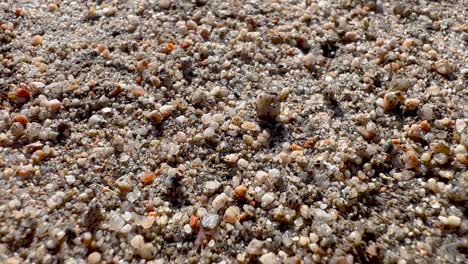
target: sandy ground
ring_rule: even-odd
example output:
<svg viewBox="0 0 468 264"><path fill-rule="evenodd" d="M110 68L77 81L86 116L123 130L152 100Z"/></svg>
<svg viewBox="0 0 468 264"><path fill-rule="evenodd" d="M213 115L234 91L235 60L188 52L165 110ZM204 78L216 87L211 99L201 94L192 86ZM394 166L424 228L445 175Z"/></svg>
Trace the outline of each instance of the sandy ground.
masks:
<svg viewBox="0 0 468 264"><path fill-rule="evenodd" d="M336 1L146 0L134 1L2 0L0 10L0 263L285 263L467 263L468 139L468 14L466 1L398 1L346 0Z"/></svg>

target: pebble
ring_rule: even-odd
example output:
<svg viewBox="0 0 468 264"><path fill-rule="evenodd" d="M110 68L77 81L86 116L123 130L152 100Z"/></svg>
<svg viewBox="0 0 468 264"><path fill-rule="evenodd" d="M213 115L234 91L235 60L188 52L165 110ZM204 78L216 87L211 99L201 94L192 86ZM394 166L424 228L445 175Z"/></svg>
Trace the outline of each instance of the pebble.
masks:
<svg viewBox="0 0 468 264"><path fill-rule="evenodd" d="M89 118L88 123L91 127L97 127L104 123L105 122L103 118L99 115L93 115Z"/></svg>
<svg viewBox="0 0 468 264"><path fill-rule="evenodd" d="M215 135L215 131L213 127L210 127L206 128L203 132L203 137L206 139L210 139L214 137Z"/></svg>
<svg viewBox="0 0 468 264"><path fill-rule="evenodd" d="M171 5L172 3L171 2L173 1L169 0L160 0L159 3L159 7L163 9L168 9Z"/></svg>
<svg viewBox="0 0 468 264"><path fill-rule="evenodd" d="M191 234L192 232L192 228L189 224L185 224L183 228L183 231L187 234Z"/></svg>
<svg viewBox="0 0 468 264"><path fill-rule="evenodd" d="M241 160L240 158L237 162L237 165L241 168L245 169L248 168L249 164L247 160L241 158Z"/></svg>
<svg viewBox="0 0 468 264"><path fill-rule="evenodd" d="M143 228L144 229L148 229L152 227L156 220L157 219L153 216L150 216L146 217L142 217L142 220L141 218L140 223Z"/></svg>
<svg viewBox="0 0 468 264"><path fill-rule="evenodd" d="M302 236L301 236L298 241L299 246L303 247L307 246L310 242L310 239L308 237Z"/></svg>
<svg viewBox="0 0 468 264"><path fill-rule="evenodd" d="M434 63L433 66L434 70L440 74L447 77L453 74L455 70L454 66L447 60L443 59Z"/></svg>
<svg viewBox="0 0 468 264"><path fill-rule="evenodd" d="M163 121L163 117L161 113L157 110L153 110L155 111L152 111L147 115L148 119L152 121L153 123L158 124L162 122Z"/></svg>
<svg viewBox="0 0 468 264"><path fill-rule="evenodd" d="M23 263L23 259L21 257L15 256L16 257L11 257L4 259L4 260L3 264L21 264Z"/></svg>
<svg viewBox="0 0 468 264"><path fill-rule="evenodd" d="M265 264L279 264L280 262L278 258L274 253L270 252L263 255L259 258L260 263Z"/></svg>
<svg viewBox="0 0 468 264"><path fill-rule="evenodd" d="M346 42L350 43L351 42L355 42L357 39L357 33L354 31L349 31L351 32L346 32L344 36L343 35L343 40Z"/></svg>
<svg viewBox="0 0 468 264"><path fill-rule="evenodd" d="M398 104L398 99L395 93L394 92L390 92L390 93L385 94L382 106L385 112L389 112L396 108L396 107Z"/></svg>
<svg viewBox="0 0 468 264"><path fill-rule="evenodd" d="M48 101L48 105L49 111L55 113L59 111L62 105L62 104L59 100L55 99Z"/></svg>
<svg viewBox="0 0 468 264"><path fill-rule="evenodd" d="M128 192L132 190L132 183L129 177L127 176L123 176L119 178L115 181L117 188L122 192Z"/></svg>
<svg viewBox="0 0 468 264"><path fill-rule="evenodd" d="M215 211L219 211L220 209L224 207L229 198L228 197L225 193L222 193L220 194L214 198L213 203L212 201L212 206Z"/></svg>
<svg viewBox="0 0 468 264"><path fill-rule="evenodd" d="M236 154L229 154L224 157L224 161L231 164L236 164L239 159L238 155Z"/></svg>
<svg viewBox="0 0 468 264"><path fill-rule="evenodd" d="M270 122L274 122L279 115L281 111L281 107L279 98L276 94L266 93L262 93L257 97L256 106L256 110L257 116L260 120Z"/></svg>
<svg viewBox="0 0 468 264"><path fill-rule="evenodd" d="M135 97L139 97L144 96L146 92L145 91L143 87L139 86L135 86L133 87L132 87L130 91L133 96ZM104 57L104 54L103 55Z"/></svg>
<svg viewBox="0 0 468 264"><path fill-rule="evenodd" d="M219 215L217 214L213 214L211 213L204 216L203 217L201 222L203 227L210 229L214 229L218 224L219 220Z"/></svg>
<svg viewBox="0 0 468 264"><path fill-rule="evenodd" d="M205 182L204 186L207 192L210 193L216 191L221 185L219 181L209 181Z"/></svg>
<svg viewBox="0 0 468 264"><path fill-rule="evenodd" d="M224 221L231 224L235 224L238 220L240 215L240 208L236 206L230 206L225 210Z"/></svg>
<svg viewBox="0 0 468 264"><path fill-rule="evenodd" d="M157 175L153 172L143 172L145 173L141 173L139 177L140 181L141 182L146 185L147 184L151 184L154 180L156 176Z"/></svg>
<svg viewBox="0 0 468 264"><path fill-rule="evenodd" d="M420 102L420 100L416 99L408 98L410 99L406 99L404 103L407 109L411 111L412 111L416 110L419 106Z"/></svg>
<svg viewBox="0 0 468 264"><path fill-rule="evenodd" d="M424 104L421 108L419 113L421 120L428 120L428 121L432 120L433 116L433 110L431 105L429 104Z"/></svg>
<svg viewBox="0 0 468 264"><path fill-rule="evenodd" d="M95 252L91 253L88 257L88 263L91 264L95 264L100 263L101 259L101 254L98 252Z"/></svg>
<svg viewBox="0 0 468 264"><path fill-rule="evenodd" d="M246 249L246 252L251 255L260 255L262 252L263 246L263 242L259 240L255 239L253 239L248 245Z"/></svg>
<svg viewBox="0 0 468 264"><path fill-rule="evenodd" d="M314 70L314 69L316 62L315 58L313 54L310 53L304 56L303 55L302 61L305 68L310 71Z"/></svg>
<svg viewBox="0 0 468 264"><path fill-rule="evenodd" d="M50 12L54 12L58 10L58 8L57 4L53 3L52 3L48 5L48 11Z"/></svg>
<svg viewBox="0 0 468 264"><path fill-rule="evenodd" d="M144 243L138 250L138 254L143 258L147 260L149 260L154 259L155 255L156 257L157 249L150 243Z"/></svg>
<svg viewBox="0 0 468 264"><path fill-rule="evenodd" d="M37 46L42 44L43 40L43 37L39 35L35 35L32 39L31 42L33 46Z"/></svg>
<svg viewBox="0 0 468 264"><path fill-rule="evenodd" d="M243 185L239 185L239 186L235 188L235 192L234 193L237 198L240 199L244 198L248 189L247 188L247 187Z"/></svg>
<svg viewBox="0 0 468 264"><path fill-rule="evenodd" d="M268 180L268 176L269 177L267 172L263 171L257 171L256 174L256 180L260 183L264 183Z"/></svg>
<svg viewBox="0 0 468 264"><path fill-rule="evenodd" d="M273 194L271 193L267 193L263 195L261 201L261 205L262 207L266 207L275 201L275 198Z"/></svg>
<svg viewBox="0 0 468 264"><path fill-rule="evenodd" d="M459 227L461 224L461 218L457 216L452 215L447 218L447 225L451 227Z"/></svg>
<svg viewBox="0 0 468 264"><path fill-rule="evenodd" d="M159 110L161 114L164 118L167 118L171 116L173 111L175 110L175 107L171 105L164 105L160 107Z"/></svg>
<svg viewBox="0 0 468 264"><path fill-rule="evenodd" d="M393 80L392 83L393 89L398 91L407 92L410 87L411 89L411 85L412 87L410 80L407 78L398 78L400 79Z"/></svg>
<svg viewBox="0 0 468 264"><path fill-rule="evenodd" d="M144 239L142 235L136 235L131 239L130 244L133 248L140 248L142 247L144 243Z"/></svg>
<svg viewBox="0 0 468 264"><path fill-rule="evenodd" d="M353 231L349 236L350 237L348 237L351 242L355 245L356 245L356 246L360 244L362 240L362 238L361 234L357 231Z"/></svg>
<svg viewBox="0 0 468 264"><path fill-rule="evenodd" d="M66 184L72 185L76 182L76 178L74 176L68 175L69 176L65 176L65 181L68 183Z"/></svg>
<svg viewBox="0 0 468 264"><path fill-rule="evenodd" d="M408 169L414 169L418 167L419 163L419 159L415 151L411 150L405 152L405 168Z"/></svg>

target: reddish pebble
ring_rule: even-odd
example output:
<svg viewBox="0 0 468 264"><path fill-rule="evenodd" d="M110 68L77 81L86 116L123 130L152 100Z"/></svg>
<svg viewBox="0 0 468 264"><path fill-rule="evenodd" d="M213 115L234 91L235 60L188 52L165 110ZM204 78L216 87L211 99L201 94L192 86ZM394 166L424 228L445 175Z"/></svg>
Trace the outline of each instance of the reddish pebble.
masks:
<svg viewBox="0 0 468 264"><path fill-rule="evenodd" d="M17 96L19 97L26 98L30 98L30 90L28 86L24 84L23 84L19 86L16 92Z"/></svg>
<svg viewBox="0 0 468 264"><path fill-rule="evenodd" d="M208 39L210 35L210 31L208 29L204 28L202 28L200 32L200 34L204 39Z"/></svg>
<svg viewBox="0 0 468 264"><path fill-rule="evenodd" d="M199 218L197 216L193 215L190 217L190 221L189 225L193 228L191 229L198 229L199 225Z"/></svg>
<svg viewBox="0 0 468 264"><path fill-rule="evenodd" d="M304 148L313 148L318 140L318 137L311 137L313 138L308 138L304 144L304 146L303 144Z"/></svg>
<svg viewBox="0 0 468 264"><path fill-rule="evenodd" d="M148 185L146 184L151 184L154 180L156 176L156 174L152 172L145 172L147 173L143 173L140 177L140 180L143 184Z"/></svg>
<svg viewBox="0 0 468 264"><path fill-rule="evenodd" d="M123 90L120 86L118 86L112 90L109 94L111 97L115 97L119 95Z"/></svg>
<svg viewBox="0 0 468 264"><path fill-rule="evenodd" d="M46 154L43 150L39 150L35 151L32 155L32 157L33 161L37 163L46 158L47 155Z"/></svg>
<svg viewBox="0 0 468 264"><path fill-rule="evenodd" d="M428 132L431 130L431 126L427 120L425 120L420 123L420 127L423 131Z"/></svg>
<svg viewBox="0 0 468 264"><path fill-rule="evenodd" d="M16 115L13 119L13 122L18 122L22 124L22 125L26 125L29 121L27 117L21 114Z"/></svg>

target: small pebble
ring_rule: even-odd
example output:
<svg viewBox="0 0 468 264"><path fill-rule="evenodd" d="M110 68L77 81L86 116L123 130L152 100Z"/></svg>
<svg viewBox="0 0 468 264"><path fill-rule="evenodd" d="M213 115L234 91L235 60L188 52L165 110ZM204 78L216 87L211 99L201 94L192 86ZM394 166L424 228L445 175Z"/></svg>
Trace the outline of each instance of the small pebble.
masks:
<svg viewBox="0 0 468 264"><path fill-rule="evenodd" d="M359 245L361 243L362 239L361 235L358 231L354 231L348 236L350 237L348 237L351 242L355 245Z"/></svg>
<svg viewBox="0 0 468 264"><path fill-rule="evenodd" d="M233 224L237 222L239 218L240 214L240 209L236 206L229 206L225 211L224 220L225 222Z"/></svg>
<svg viewBox="0 0 468 264"><path fill-rule="evenodd" d="M88 263L91 264L96 264L100 262L101 260L101 254L98 252L95 252L91 253L88 257Z"/></svg>
<svg viewBox="0 0 468 264"><path fill-rule="evenodd" d="M389 112L396 108L396 107L398 104L398 99L395 93L391 92L384 95L383 104L382 106L385 112Z"/></svg>
<svg viewBox="0 0 468 264"><path fill-rule="evenodd" d="M246 249L246 252L251 255L259 255L262 253L263 243L262 241L255 239L253 239L248 245Z"/></svg>
<svg viewBox="0 0 468 264"><path fill-rule="evenodd" d="M461 218L457 216L452 215L447 218L447 225L451 227L457 227L461 225Z"/></svg>
<svg viewBox="0 0 468 264"><path fill-rule="evenodd" d="M58 8L57 4L54 3L50 3L48 6L48 11L50 12L54 12L58 10Z"/></svg>
<svg viewBox="0 0 468 264"><path fill-rule="evenodd" d="M420 102L421 101L417 99L413 99L409 98L411 99L406 99L404 103L406 107L409 111L412 111L416 110L419 106Z"/></svg>
<svg viewBox="0 0 468 264"><path fill-rule="evenodd" d="M225 193L222 193L220 194L214 198L213 203L212 201L212 206L215 211L219 211L225 205L229 198L228 197Z"/></svg>
<svg viewBox="0 0 468 264"><path fill-rule="evenodd" d="M308 55L303 56L302 60L305 68L310 71L314 70L315 65L316 63L314 55L309 53L310 54L306 54Z"/></svg>
<svg viewBox="0 0 468 264"><path fill-rule="evenodd" d="M159 0L159 7L163 9L168 9L171 5L171 0Z"/></svg>
<svg viewBox="0 0 468 264"><path fill-rule="evenodd" d="M157 252L157 249L150 243L144 243L138 250L138 254L143 258L147 260L150 260L154 258Z"/></svg>
<svg viewBox="0 0 468 264"><path fill-rule="evenodd" d="M208 214L203 217L201 222L203 227L210 229L214 229L218 224L219 220L219 215L217 214Z"/></svg>
<svg viewBox="0 0 468 264"><path fill-rule="evenodd" d="M434 70L440 74L446 77L447 77L453 74L455 70L454 66L447 60L443 59L434 63L433 66Z"/></svg>
<svg viewBox="0 0 468 264"><path fill-rule="evenodd" d="M267 193L263 195L261 201L262 201L261 205L263 206L261 207L265 207L271 204L275 199L275 198L272 193Z"/></svg>
<svg viewBox="0 0 468 264"><path fill-rule="evenodd" d="M35 46L41 45L43 41L43 37L39 35L36 35L32 38L31 43L34 47Z"/></svg>
<svg viewBox="0 0 468 264"><path fill-rule="evenodd" d="M144 243L144 239L142 235L136 235L131 239L130 244L133 248L140 248L142 247Z"/></svg>
<svg viewBox="0 0 468 264"><path fill-rule="evenodd" d="M275 121L278 116L279 116L281 109L280 102L278 96L274 94L263 93L257 97L256 108L257 116L260 120L265 121L271 122Z"/></svg>
<svg viewBox="0 0 468 264"><path fill-rule="evenodd" d="M274 253L270 252L263 255L259 258L260 263L265 264L279 264L280 262L278 258Z"/></svg>

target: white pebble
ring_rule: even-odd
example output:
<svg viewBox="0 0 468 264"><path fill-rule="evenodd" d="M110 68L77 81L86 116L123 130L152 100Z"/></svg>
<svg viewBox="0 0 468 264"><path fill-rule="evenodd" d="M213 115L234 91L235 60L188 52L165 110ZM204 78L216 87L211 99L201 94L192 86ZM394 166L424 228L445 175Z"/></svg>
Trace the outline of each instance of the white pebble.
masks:
<svg viewBox="0 0 468 264"><path fill-rule="evenodd" d="M209 229L212 229L216 227L219 221L219 215L215 214L208 214L204 216L202 220L202 226Z"/></svg>
<svg viewBox="0 0 468 264"><path fill-rule="evenodd" d="M145 259L149 260L154 258L156 254L156 248L150 243L145 243L138 251L140 256Z"/></svg>
<svg viewBox="0 0 468 264"><path fill-rule="evenodd" d="M240 213L240 208L236 206L231 206L227 208L225 212L224 219L227 223L231 223L232 224L236 223L239 217Z"/></svg>
<svg viewBox="0 0 468 264"><path fill-rule="evenodd" d="M61 107L62 103L58 100L57 99L53 99L48 102L48 108L50 112L54 112L54 113L59 111Z"/></svg>
<svg viewBox="0 0 468 264"><path fill-rule="evenodd" d="M453 215L452 215L447 218L447 225L453 227L457 227L461 225L461 218Z"/></svg>
<svg viewBox="0 0 468 264"><path fill-rule="evenodd" d="M140 248L142 247L144 243L144 239L142 235L137 235L135 236L131 239L130 244L133 248Z"/></svg>
<svg viewBox="0 0 468 264"><path fill-rule="evenodd" d="M220 210L225 205L229 198L228 197L225 193L221 193L213 200L212 205L213 209L216 211Z"/></svg>
<svg viewBox="0 0 468 264"><path fill-rule="evenodd" d="M358 231L355 231L351 232L351 233L348 238L349 238L349 239L354 245L358 245L361 241L362 239L361 235Z"/></svg>
<svg viewBox="0 0 468 264"><path fill-rule="evenodd" d="M213 137L214 137L215 133L215 131L213 127L209 127L205 129L203 133L203 135L205 139L209 139Z"/></svg>
<svg viewBox="0 0 468 264"><path fill-rule="evenodd" d="M192 231L192 229L190 225L189 224L185 224L183 228L183 230L186 234L190 234Z"/></svg>
<svg viewBox="0 0 468 264"><path fill-rule="evenodd" d="M267 193L263 195L261 201L261 206L264 207L265 207L271 204L275 199L274 195L271 193Z"/></svg>
<svg viewBox="0 0 468 264"><path fill-rule="evenodd" d="M275 254L271 252L270 252L263 255L259 258L260 263L265 264L276 264L280 263L279 260Z"/></svg>
<svg viewBox="0 0 468 264"><path fill-rule="evenodd" d="M249 164L247 160L246 162L246 160L241 158L241 159L238 160L237 163L238 166L245 169L246 168L247 168Z"/></svg>
<svg viewBox="0 0 468 264"><path fill-rule="evenodd" d="M65 180L67 183L67 184L71 185L75 183L76 180L74 176L68 175L69 176L65 176Z"/></svg>
<svg viewBox="0 0 468 264"><path fill-rule="evenodd" d="M257 171L256 176L256 180L260 183L265 183L268 179L268 173L267 173L264 171Z"/></svg>

